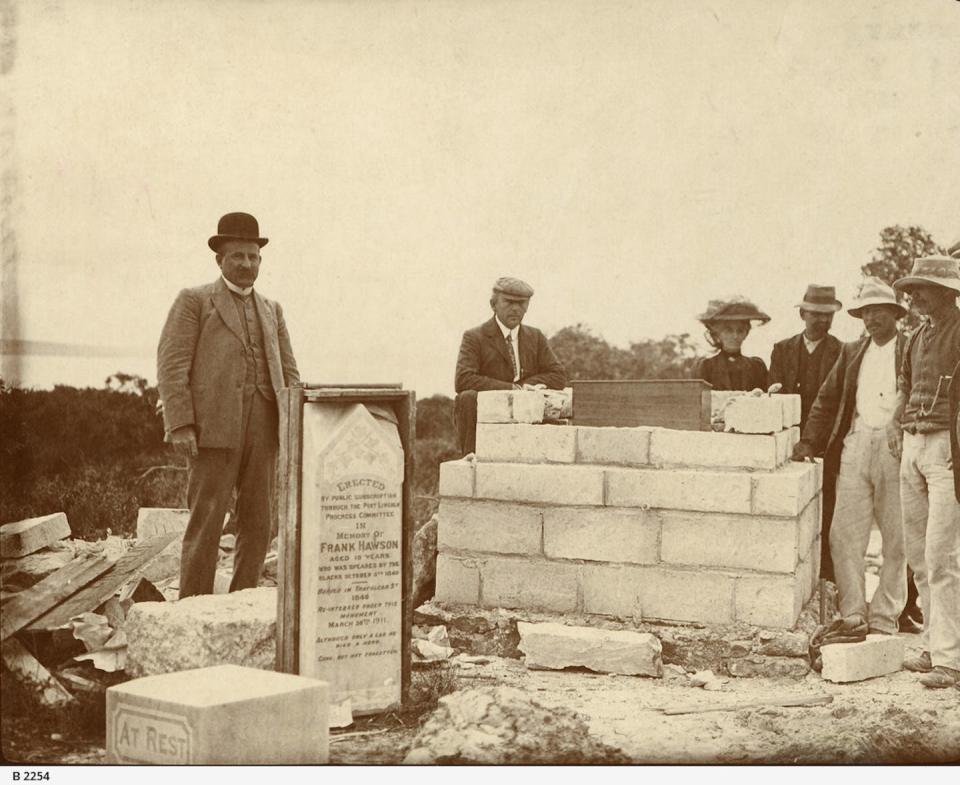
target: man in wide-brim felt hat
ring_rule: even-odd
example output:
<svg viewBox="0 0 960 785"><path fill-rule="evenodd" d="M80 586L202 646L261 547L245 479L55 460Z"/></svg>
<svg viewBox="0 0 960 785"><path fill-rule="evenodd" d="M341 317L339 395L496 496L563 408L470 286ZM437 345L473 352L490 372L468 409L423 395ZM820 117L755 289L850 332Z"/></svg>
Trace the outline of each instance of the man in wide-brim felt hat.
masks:
<svg viewBox="0 0 960 785"><path fill-rule="evenodd" d="M181 553L180 597L212 593L224 518L236 488L237 533L231 592L257 586L272 532L278 444L277 392L298 383L299 376L281 306L253 289L261 263L260 249L269 241L260 235L257 219L246 213L228 213L219 220L217 233L208 239L221 275L212 283L180 291L169 313L158 346L158 389L162 403L167 440L189 461L188 500L190 515Z"/></svg>
<svg viewBox="0 0 960 785"><path fill-rule="evenodd" d="M842 346L839 357L819 390L791 459L799 462L822 454L826 463L840 466L836 488L836 501L829 541L842 619L828 630L824 643L830 642L830 634L865 637L869 633L893 635L898 632L899 616L906 602L906 565L899 488L899 462L888 448L887 428L893 417L897 399L897 374L906 343L896 324L908 311L898 302L894 290L878 278L865 278L856 302L847 309L851 316L862 319L867 336ZM868 607L864 591L864 562L869 536L875 520L881 530L883 559L878 586Z"/></svg>
<svg viewBox="0 0 960 785"><path fill-rule="evenodd" d="M932 688L960 685L960 500L960 482L954 472L960 461L957 433L960 386L955 379L960 370L960 309L956 306L960 287L960 261L944 254L917 258L909 275L895 281L894 288L909 295L912 309L924 320L908 341L900 373L897 406L888 434L889 449L900 458L900 491L907 560L915 576L924 614L923 653L904 662L905 669L926 673L920 682Z"/></svg>
<svg viewBox="0 0 960 785"><path fill-rule="evenodd" d="M842 308L842 303L836 298L835 287L815 284L809 284L802 301L797 305L804 328L802 332L775 344L772 351L768 381L770 385L780 384L780 394L799 394L801 399L801 431L805 425L809 412L823 382L840 353L841 343L835 336L829 334L835 313ZM825 461L823 468L820 577L829 580L834 580L831 556L829 550L829 531L835 499L835 485L839 465Z"/></svg>

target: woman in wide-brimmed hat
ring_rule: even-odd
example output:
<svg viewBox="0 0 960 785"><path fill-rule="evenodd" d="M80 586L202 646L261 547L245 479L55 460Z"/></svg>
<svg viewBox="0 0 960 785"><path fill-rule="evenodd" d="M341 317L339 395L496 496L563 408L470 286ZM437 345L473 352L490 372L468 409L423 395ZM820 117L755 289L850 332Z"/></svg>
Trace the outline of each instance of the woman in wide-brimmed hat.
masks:
<svg viewBox="0 0 960 785"><path fill-rule="evenodd" d="M759 388L765 390L767 386L767 367L760 357L747 357L742 355L741 347L751 329L752 322L763 324L770 321L770 317L761 311L751 301L739 296L722 300L710 300L706 311L697 318L706 326L706 337L711 346L718 350L718 354L699 360L694 367L693 377L708 381L715 390L739 390L748 391Z"/></svg>

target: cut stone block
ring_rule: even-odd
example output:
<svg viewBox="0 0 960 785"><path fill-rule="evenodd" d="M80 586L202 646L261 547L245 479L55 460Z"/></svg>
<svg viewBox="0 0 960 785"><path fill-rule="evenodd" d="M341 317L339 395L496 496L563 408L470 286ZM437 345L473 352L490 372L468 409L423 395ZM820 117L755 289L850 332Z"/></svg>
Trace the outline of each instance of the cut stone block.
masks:
<svg viewBox="0 0 960 785"><path fill-rule="evenodd" d="M752 512L757 515L798 516L818 493L819 474L821 469L819 464L804 462L788 462L774 472L753 475L753 493Z"/></svg>
<svg viewBox="0 0 960 785"><path fill-rule="evenodd" d="M775 396L781 403L783 414L783 423L784 427L789 427L797 425L801 422L801 396L798 394L779 394Z"/></svg>
<svg viewBox="0 0 960 785"><path fill-rule="evenodd" d="M537 465L513 463L490 463L478 462L476 469L476 498L481 498L511 501L582 505L603 505L603 470L598 466Z"/></svg>
<svg viewBox="0 0 960 785"><path fill-rule="evenodd" d="M482 590L481 604L486 607L523 608L532 610L570 612L577 609L578 581L578 567L574 564L520 558L492 557L481 562Z"/></svg>
<svg viewBox="0 0 960 785"><path fill-rule="evenodd" d="M786 573L794 573L798 562L797 542L799 521L793 519L666 510L661 513L662 524L661 559L668 564L744 569Z"/></svg>
<svg viewBox="0 0 960 785"><path fill-rule="evenodd" d="M148 602L133 604L128 613L125 628L128 640L126 671L132 677L160 674L224 664L232 664L269 670L274 668L276 651L275 636L277 609L277 590L273 588L257 588L221 595L204 595L186 598L173 602Z"/></svg>
<svg viewBox="0 0 960 785"><path fill-rule="evenodd" d="M712 624L724 624L733 621L734 576L720 572L674 570L652 567L634 567L627 565L585 565L583 567L583 608L585 613L630 618L657 619L672 621L691 621Z"/></svg>
<svg viewBox="0 0 960 785"><path fill-rule="evenodd" d="M189 521L189 510L180 508L142 508L138 509L137 528L137 542L149 539L157 535L175 531L180 533L185 532Z"/></svg>
<svg viewBox="0 0 960 785"><path fill-rule="evenodd" d="M559 669L570 667L583 667L596 672L660 677L662 673L661 646L659 639L650 633L568 626L556 623L517 623L520 640L518 647L526 655L525 662L528 668Z"/></svg>
<svg viewBox="0 0 960 785"><path fill-rule="evenodd" d="M328 761L328 711L329 687L325 682L289 674L225 665L137 679L106 689L106 742L108 763L153 764L212 764L227 765L260 764L320 764Z"/></svg>
<svg viewBox="0 0 960 785"><path fill-rule="evenodd" d="M576 456L576 439L577 431L576 427L559 425L501 424L479 423L476 430L476 455L478 460L492 461L543 463L573 463Z"/></svg>
<svg viewBox="0 0 960 785"><path fill-rule="evenodd" d="M651 434L654 429L647 427L592 427L582 426L578 428L577 461L581 463L606 464L630 466L642 466L649 464L649 453Z"/></svg>
<svg viewBox="0 0 960 785"><path fill-rule="evenodd" d="M0 580L5 591L28 588L72 561L76 555L73 549L61 541L39 552L16 558L4 559L0 568Z"/></svg>
<svg viewBox="0 0 960 785"><path fill-rule="evenodd" d="M544 420L553 420L568 419L572 418L572 409L573 393L572 388L567 387L563 390L545 390L541 391L545 401L544 416Z"/></svg>
<svg viewBox="0 0 960 785"><path fill-rule="evenodd" d="M903 638L895 636L870 634L864 642L832 644L821 647L822 663L822 679L839 683L860 681L898 671L902 668L905 655L905 642Z"/></svg>
<svg viewBox="0 0 960 785"><path fill-rule="evenodd" d="M444 553L439 553L437 557L435 599L441 603L478 605L480 600L480 573L478 564L475 559L460 559Z"/></svg>
<svg viewBox="0 0 960 785"><path fill-rule="evenodd" d="M783 454L786 438L778 439L779 435L745 434L671 430L663 429L651 433L650 452L650 463L659 466L681 466L704 467L719 469L735 468L772 470L784 462Z"/></svg>
<svg viewBox="0 0 960 785"><path fill-rule="evenodd" d="M440 463L439 472L439 496L462 497L472 497L474 490L474 479L475 465L473 461L459 460Z"/></svg>
<svg viewBox="0 0 960 785"><path fill-rule="evenodd" d="M503 390L478 392L478 400L477 423L539 423L543 421L545 403L543 395L537 391Z"/></svg>
<svg viewBox="0 0 960 785"><path fill-rule="evenodd" d="M659 512L639 508L545 507L543 511L543 544L545 556L552 559L577 559L594 561L650 564L658 562L660 530Z"/></svg>
<svg viewBox="0 0 960 785"><path fill-rule="evenodd" d="M641 469L607 469L606 473L607 481L606 506L639 506L712 512L749 513L751 504L751 474L744 472L726 472L684 469L647 470Z"/></svg>
<svg viewBox="0 0 960 785"><path fill-rule="evenodd" d="M726 407L724 414L725 430L743 434L771 434L783 430L783 407L777 396L744 396L732 399Z"/></svg>
<svg viewBox="0 0 960 785"><path fill-rule="evenodd" d="M736 620L760 626L789 629L796 623L801 610L806 580L801 574L791 575L742 575L737 579L735 613Z"/></svg>
<svg viewBox="0 0 960 785"><path fill-rule="evenodd" d="M22 557L36 552L70 535L71 531L65 512L57 512L52 514L0 525L0 555L4 558Z"/></svg>
<svg viewBox="0 0 960 785"><path fill-rule="evenodd" d="M727 402L735 398L743 397L749 394L744 391L711 391L711 419L715 421L718 420L723 421L724 414Z"/></svg>
<svg viewBox="0 0 960 785"><path fill-rule="evenodd" d="M438 546L440 550L526 554L539 554L541 549L542 531L542 515L540 510L532 506L493 501L442 499L439 510Z"/></svg>

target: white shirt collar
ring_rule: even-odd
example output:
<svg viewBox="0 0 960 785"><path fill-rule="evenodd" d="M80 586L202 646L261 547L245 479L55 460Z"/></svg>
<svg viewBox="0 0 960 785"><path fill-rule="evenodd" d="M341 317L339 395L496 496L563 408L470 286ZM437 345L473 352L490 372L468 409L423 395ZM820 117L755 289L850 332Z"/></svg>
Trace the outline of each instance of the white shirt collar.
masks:
<svg viewBox="0 0 960 785"><path fill-rule="evenodd" d="M243 288L239 287L231 282L222 275L220 276L228 289L236 294L243 296L249 296L253 290L253 286Z"/></svg>
<svg viewBox="0 0 960 785"><path fill-rule="evenodd" d="M506 327L499 319L495 314L495 320L499 328L505 339L509 334L514 342L516 342L518 335L519 325L511 330L511 329Z"/></svg>
<svg viewBox="0 0 960 785"><path fill-rule="evenodd" d="M805 334L802 334L804 344L807 352L812 354L824 339L822 338L817 341L811 341L807 338Z"/></svg>

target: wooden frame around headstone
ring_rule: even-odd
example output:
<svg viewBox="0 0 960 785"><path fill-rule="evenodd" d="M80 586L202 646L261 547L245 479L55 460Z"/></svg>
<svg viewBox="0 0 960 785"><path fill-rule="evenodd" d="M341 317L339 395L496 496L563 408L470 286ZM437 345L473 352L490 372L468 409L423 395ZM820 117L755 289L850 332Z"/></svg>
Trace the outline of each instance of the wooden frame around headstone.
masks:
<svg viewBox="0 0 960 785"><path fill-rule="evenodd" d="M664 427L683 430L700 430L707 431L711 429L711 384L699 379L659 380L588 380L572 382L573 394L573 425L634 427L641 426Z"/></svg>
<svg viewBox="0 0 960 785"><path fill-rule="evenodd" d="M278 399L280 436L278 498L278 601L276 671L299 674L301 532L303 445L303 407L306 402L323 402L377 404L389 407L397 417L399 434L404 453L404 479L402 489L401 594L401 705L408 701L410 681L410 654L412 623L412 547L414 530L413 501L415 426L415 392L402 389L400 384L367 385L322 385L307 384L282 390Z"/></svg>

